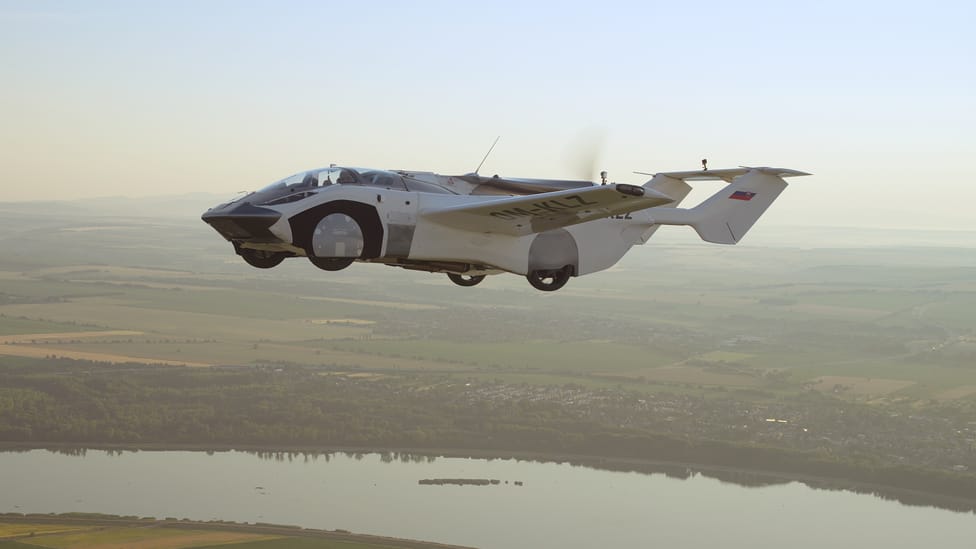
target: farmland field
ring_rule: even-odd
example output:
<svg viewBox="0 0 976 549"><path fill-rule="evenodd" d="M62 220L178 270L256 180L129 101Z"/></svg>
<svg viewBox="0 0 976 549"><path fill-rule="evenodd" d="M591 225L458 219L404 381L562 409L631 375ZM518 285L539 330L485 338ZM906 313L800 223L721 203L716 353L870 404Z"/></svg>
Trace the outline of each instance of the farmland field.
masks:
<svg viewBox="0 0 976 549"><path fill-rule="evenodd" d="M0 539L9 538L28 535L32 533L39 534L48 534L83 531L93 528L84 526L61 524L37 523L8 523L0 522Z"/></svg>
<svg viewBox="0 0 976 549"><path fill-rule="evenodd" d="M42 516L42 522L31 522L30 516L9 515L0 517L0 548L94 549L201 549L218 547L240 549L381 549L443 547L418 541L362 536L343 532L303 529L288 526L239 524L224 522L217 524L186 521L144 519L95 514L69 513L65 515Z"/></svg>
<svg viewBox="0 0 976 549"><path fill-rule="evenodd" d="M28 543L35 546L56 549L88 548L93 549L173 549L214 545L226 545L244 541L255 541L266 540L268 536L243 533L204 531L184 529L156 528L141 527L137 528L115 527L74 533L56 534L47 534L30 539Z"/></svg>
<svg viewBox="0 0 976 549"><path fill-rule="evenodd" d="M299 257L269 272L249 268L196 216L137 220L116 215L65 213L60 222L31 224L23 215L10 215L5 222L16 223L17 237L0 237L0 250L9 260L0 265L0 355L29 357L60 356L96 360L198 365L293 364L361 371L433 371L506 377L532 383L632 384L643 391L658 386L762 387L778 390L817 386L825 376L872 379L855 383L845 398L889 397L971 399L975 392L956 388L974 385L973 312L976 307L976 252L952 246L919 248L836 246L836 240L806 250L773 245L726 248L703 245L681 231L662 231L649 246L631 253L609 272L576 279L555 295L536 292L516 276L491 277L476 288L458 288L441 276L359 264L337 274L319 271ZM181 245L134 247L135 243L151 242L164 226Z"/></svg>

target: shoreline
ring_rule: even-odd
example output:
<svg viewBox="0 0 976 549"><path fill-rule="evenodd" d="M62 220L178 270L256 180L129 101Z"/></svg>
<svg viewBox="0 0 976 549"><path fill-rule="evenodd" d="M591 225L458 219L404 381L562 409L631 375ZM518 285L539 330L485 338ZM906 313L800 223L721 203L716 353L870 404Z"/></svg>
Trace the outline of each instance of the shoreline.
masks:
<svg viewBox="0 0 976 549"><path fill-rule="evenodd" d="M562 454L540 451L463 448L342 446L298 445L286 447L251 444L123 443L78 444L74 443L30 443L0 441L0 452L11 452L36 450L59 451L117 451L121 452L158 451L221 452L322 454L402 454L432 457L472 459L505 459L545 463L566 464L610 471L625 471L687 478L696 473L725 482L729 482L743 486L760 486L798 482L814 489L841 490L873 495L885 499L894 499L905 505L935 507L949 511L976 514L976 496L968 498L934 492L861 481L855 478L823 476L784 471L752 469L740 466L695 462L682 462L640 457L628 457L585 454ZM757 483L746 483L740 476L746 476Z"/></svg>
<svg viewBox="0 0 976 549"><path fill-rule="evenodd" d="M327 530L288 525L265 523L245 523L230 521L206 521L186 519L136 518L98 513L71 513L51 514L29 513L0 513L0 523L43 524L69 524L120 527L155 528L171 528L255 533L290 538L297 537L323 539L341 542L361 543L391 549L474 549L472 547L428 541L352 532L341 530ZM37 539L29 534L8 537L0 537L0 543L22 539ZM36 537L44 537L44 533Z"/></svg>

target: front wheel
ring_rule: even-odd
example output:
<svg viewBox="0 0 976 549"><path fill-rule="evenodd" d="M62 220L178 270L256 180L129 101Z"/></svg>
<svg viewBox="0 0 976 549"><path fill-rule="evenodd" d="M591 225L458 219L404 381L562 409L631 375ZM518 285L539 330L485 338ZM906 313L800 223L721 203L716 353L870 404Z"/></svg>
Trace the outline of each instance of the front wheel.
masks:
<svg viewBox="0 0 976 549"><path fill-rule="evenodd" d="M532 286L541 291L554 291L563 287L570 278L570 270L567 266L561 269L547 270L536 270L529 273L526 277Z"/></svg>
<svg viewBox="0 0 976 549"><path fill-rule="evenodd" d="M470 276L452 273L447 273L448 278L457 285L467 287L475 286L484 280L485 275L472 275Z"/></svg>
<svg viewBox="0 0 976 549"><path fill-rule="evenodd" d="M308 256L308 258L313 265L323 270L330 271L339 271L348 267L354 262L354 258L340 258Z"/></svg>
<svg viewBox="0 0 976 549"><path fill-rule="evenodd" d="M360 225L354 217L341 212L333 212L322 217L314 227L311 237L311 248L308 254L308 258L316 267L328 271L337 271L347 268L358 258L362 256L365 244L365 237Z"/></svg>
<svg viewBox="0 0 976 549"><path fill-rule="evenodd" d="M264 269L272 268L280 264L286 257L286 253L263 250L259 250L246 248L240 248L237 253L243 258L245 262L254 267Z"/></svg>

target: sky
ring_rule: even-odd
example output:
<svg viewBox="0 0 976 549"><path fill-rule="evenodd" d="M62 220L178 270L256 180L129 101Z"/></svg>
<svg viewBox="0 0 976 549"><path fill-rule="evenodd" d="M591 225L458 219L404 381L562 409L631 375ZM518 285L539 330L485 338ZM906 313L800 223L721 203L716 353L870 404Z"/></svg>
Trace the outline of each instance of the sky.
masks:
<svg viewBox="0 0 976 549"><path fill-rule="evenodd" d="M228 1L67 2L0 0L0 201L66 200L102 196L153 196L198 192L228 195L261 187L294 172L329 164L456 173L472 172L497 136L502 136L481 172L516 177L593 177L604 168L615 182L641 183L647 178L631 173L694 169L707 157L711 168L757 165L788 167L815 174L795 180L763 220L772 224L976 230L976 137L975 2L694 2L358 1L354 2ZM715 191L706 183L693 197Z"/></svg>

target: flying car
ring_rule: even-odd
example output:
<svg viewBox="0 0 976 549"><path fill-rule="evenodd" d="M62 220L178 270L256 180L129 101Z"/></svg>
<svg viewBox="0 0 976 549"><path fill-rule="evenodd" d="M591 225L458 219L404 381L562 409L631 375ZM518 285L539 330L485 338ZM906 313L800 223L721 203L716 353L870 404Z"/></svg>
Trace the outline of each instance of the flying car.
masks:
<svg viewBox="0 0 976 549"><path fill-rule="evenodd" d="M471 174L452 176L416 171L367 169L332 166L297 173L237 199L207 210L201 218L233 245L233 249L247 264L264 269L275 267L290 257L306 257L315 266L327 271L340 271L355 262L375 263L447 275L456 285L475 286L488 275L507 273L522 275L537 289L549 292L563 287L569 279L612 267L633 246L646 243L661 225L690 225L707 243L736 244L787 186L783 178L810 174L790 169L759 167L655 173L644 185L568 180L527 179ZM693 208L678 208L691 189L689 181L720 180L723 188Z"/></svg>

